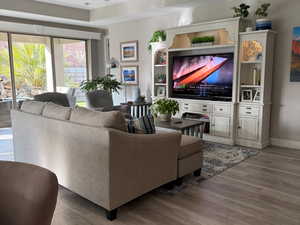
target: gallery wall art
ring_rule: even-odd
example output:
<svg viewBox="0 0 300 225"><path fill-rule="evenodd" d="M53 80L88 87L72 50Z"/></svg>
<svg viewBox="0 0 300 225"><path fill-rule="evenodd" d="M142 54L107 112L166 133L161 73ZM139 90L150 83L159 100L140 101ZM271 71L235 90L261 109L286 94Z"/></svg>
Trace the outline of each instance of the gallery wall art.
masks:
<svg viewBox="0 0 300 225"><path fill-rule="evenodd" d="M128 42L122 42L120 45L121 62L137 62L138 60L138 41L130 41Z"/></svg>
<svg viewBox="0 0 300 225"><path fill-rule="evenodd" d="M127 66L121 66L121 73L122 83L129 85L137 85L138 83L138 66L134 65L129 65Z"/></svg>
<svg viewBox="0 0 300 225"><path fill-rule="evenodd" d="M300 82L300 27L295 27L293 30L292 50L291 69L290 81L293 82Z"/></svg>

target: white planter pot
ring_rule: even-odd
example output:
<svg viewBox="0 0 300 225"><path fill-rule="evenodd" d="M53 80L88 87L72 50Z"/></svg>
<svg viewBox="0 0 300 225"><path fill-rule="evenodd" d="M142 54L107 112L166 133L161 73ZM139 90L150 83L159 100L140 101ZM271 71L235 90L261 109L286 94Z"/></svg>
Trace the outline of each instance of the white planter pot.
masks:
<svg viewBox="0 0 300 225"><path fill-rule="evenodd" d="M260 18L262 19L257 19L256 22L256 30L271 30L272 28L272 20L271 20L267 18Z"/></svg>
<svg viewBox="0 0 300 225"><path fill-rule="evenodd" d="M205 42L203 43L192 43L192 47L199 47L212 46L213 44L213 42Z"/></svg>
<svg viewBox="0 0 300 225"><path fill-rule="evenodd" d="M165 122L169 122L171 119L171 114L159 114L158 117L159 120Z"/></svg>

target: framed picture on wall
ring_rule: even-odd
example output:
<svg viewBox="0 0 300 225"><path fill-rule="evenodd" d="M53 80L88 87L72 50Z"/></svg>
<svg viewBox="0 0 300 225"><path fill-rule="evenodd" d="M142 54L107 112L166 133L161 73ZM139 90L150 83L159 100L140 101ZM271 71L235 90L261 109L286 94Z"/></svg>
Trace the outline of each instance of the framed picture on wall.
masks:
<svg viewBox="0 0 300 225"><path fill-rule="evenodd" d="M131 65L133 66L127 65L129 66L121 66L121 78L123 83L129 85L137 85L138 83L138 66L136 65Z"/></svg>
<svg viewBox="0 0 300 225"><path fill-rule="evenodd" d="M131 41L127 42L122 42L120 45L120 51L121 57L120 57L122 62L137 62L138 60L138 41Z"/></svg>
<svg viewBox="0 0 300 225"><path fill-rule="evenodd" d="M292 50L291 68L290 81L291 82L300 82L300 27L295 27L293 30Z"/></svg>

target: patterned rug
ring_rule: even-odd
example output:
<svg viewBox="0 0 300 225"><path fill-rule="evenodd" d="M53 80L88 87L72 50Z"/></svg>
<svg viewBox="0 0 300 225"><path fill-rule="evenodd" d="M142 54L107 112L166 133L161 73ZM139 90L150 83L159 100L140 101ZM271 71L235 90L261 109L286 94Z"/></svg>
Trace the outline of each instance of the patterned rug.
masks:
<svg viewBox="0 0 300 225"><path fill-rule="evenodd" d="M237 165L247 159L254 156L258 155L260 151L256 149L238 146L232 146L221 144L206 142L203 149L204 159L201 177L196 177L192 175L185 176L183 179L183 184L180 186L176 186L173 190L168 190L161 188L157 191L165 193L174 194L186 188L187 186L200 183L202 181L210 178L223 172L228 169Z"/></svg>

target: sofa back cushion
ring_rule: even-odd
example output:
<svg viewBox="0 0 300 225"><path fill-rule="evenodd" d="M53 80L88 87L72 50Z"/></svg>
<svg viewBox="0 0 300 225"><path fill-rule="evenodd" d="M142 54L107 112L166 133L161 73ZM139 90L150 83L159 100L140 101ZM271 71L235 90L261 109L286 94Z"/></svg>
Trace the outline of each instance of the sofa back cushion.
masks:
<svg viewBox="0 0 300 225"><path fill-rule="evenodd" d="M58 105L51 102L48 102L45 106L43 110L43 111L42 115L49 118L61 120L69 120L70 118L71 112L71 108Z"/></svg>
<svg viewBox="0 0 300 225"><path fill-rule="evenodd" d="M36 114L37 115L41 115L45 106L48 103L36 101L24 101L21 106L21 111L28 113Z"/></svg>
<svg viewBox="0 0 300 225"><path fill-rule="evenodd" d="M127 131L125 119L122 113L118 111L112 111L106 112L94 111L86 108L80 107L76 107L72 110L71 114L70 121L81 124L90 126L99 127L112 128L123 131Z"/></svg>

